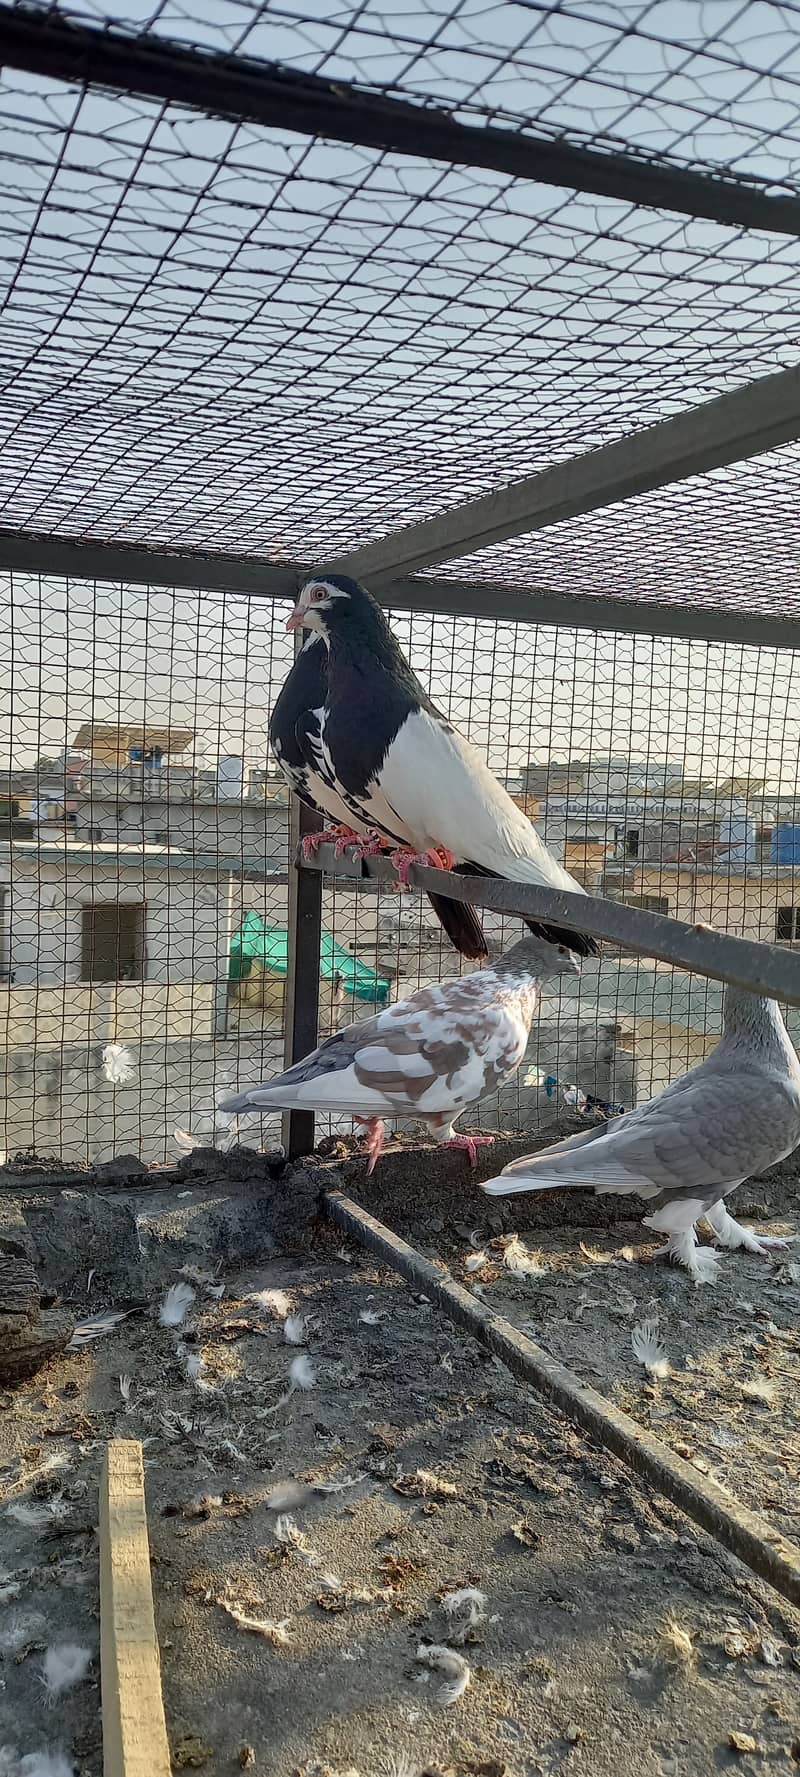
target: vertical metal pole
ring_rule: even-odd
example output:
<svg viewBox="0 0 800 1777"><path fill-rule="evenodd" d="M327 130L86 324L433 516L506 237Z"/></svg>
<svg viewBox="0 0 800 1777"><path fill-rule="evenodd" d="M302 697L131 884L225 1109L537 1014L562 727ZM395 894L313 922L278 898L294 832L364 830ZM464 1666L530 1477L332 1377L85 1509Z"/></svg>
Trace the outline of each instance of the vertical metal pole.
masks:
<svg viewBox="0 0 800 1777"><path fill-rule="evenodd" d="M288 946L285 1018L285 1066L291 1066L313 1050L318 1040L319 990L322 916L322 877L320 873L293 867L292 859L304 834L317 831L321 828L320 817L292 797L289 826L290 850L288 895ZM284 1114L282 1122L282 1140L287 1156L293 1159L314 1150L314 1113L304 1111L292 1111Z"/></svg>

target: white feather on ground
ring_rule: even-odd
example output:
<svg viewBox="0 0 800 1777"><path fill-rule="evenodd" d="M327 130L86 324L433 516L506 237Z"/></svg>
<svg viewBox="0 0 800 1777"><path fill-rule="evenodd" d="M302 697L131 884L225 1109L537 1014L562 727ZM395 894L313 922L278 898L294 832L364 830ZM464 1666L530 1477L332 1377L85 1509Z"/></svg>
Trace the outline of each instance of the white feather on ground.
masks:
<svg viewBox="0 0 800 1777"><path fill-rule="evenodd" d="M258 1310L270 1314L274 1319L284 1320L292 1314L293 1306L291 1298L286 1291L276 1288L269 1288L261 1291L253 1292L245 1297L245 1301L252 1303Z"/></svg>
<svg viewBox="0 0 800 1777"><path fill-rule="evenodd" d="M665 1347L660 1337L658 1316L652 1316L638 1323L632 1328L631 1341L634 1356L654 1380L662 1380L669 1374L670 1366Z"/></svg>
<svg viewBox="0 0 800 1777"><path fill-rule="evenodd" d="M541 1276L546 1275L546 1269L542 1264L540 1258L530 1253L518 1235L514 1233L506 1243L503 1253L503 1265L516 1277Z"/></svg>
<svg viewBox="0 0 800 1777"><path fill-rule="evenodd" d="M69 1511L69 1505L58 1494L46 1501L17 1502L6 1507L6 1515L27 1528L38 1528L50 1521L57 1521L66 1517Z"/></svg>
<svg viewBox="0 0 800 1777"><path fill-rule="evenodd" d="M109 1043L102 1049L102 1058L105 1077L113 1085L125 1085L135 1078L138 1071L134 1054L128 1046L117 1043Z"/></svg>
<svg viewBox="0 0 800 1777"><path fill-rule="evenodd" d="M283 1336L286 1343L295 1346L301 1346L305 1344L306 1340L308 1321L308 1316L293 1313L288 1315L283 1325Z"/></svg>
<svg viewBox="0 0 800 1777"><path fill-rule="evenodd" d="M77 1324L65 1350L77 1350L112 1331L121 1321L128 1317L129 1311L106 1310L98 1313Z"/></svg>
<svg viewBox="0 0 800 1777"><path fill-rule="evenodd" d="M306 1355L299 1355L292 1360L289 1369L289 1376L291 1390L310 1390L316 1386L317 1378L310 1361Z"/></svg>
<svg viewBox="0 0 800 1777"><path fill-rule="evenodd" d="M159 1323L166 1328L176 1328L182 1324L195 1300L195 1291L186 1282L177 1282L167 1290L159 1309Z"/></svg>
<svg viewBox="0 0 800 1777"><path fill-rule="evenodd" d="M265 1498L264 1504L267 1509L284 1514L305 1503L313 1496L314 1489L308 1484L289 1480L275 1486Z"/></svg>
<svg viewBox="0 0 800 1777"><path fill-rule="evenodd" d="M460 1588L445 1595L441 1602L443 1611L448 1621L448 1632L451 1640L459 1645L463 1644L470 1633L482 1625L486 1619L487 1596L476 1587L469 1586Z"/></svg>
<svg viewBox="0 0 800 1777"><path fill-rule="evenodd" d="M74 1764L61 1749L45 1749L38 1752L23 1756L20 1761L18 1777L70 1777L74 1777ZM17 1777L15 1772L11 1777Z"/></svg>
<svg viewBox="0 0 800 1777"><path fill-rule="evenodd" d="M416 1659L418 1663L423 1664L443 1674L445 1681L440 1687L437 1693L438 1700L444 1706L452 1705L464 1694L471 1681L471 1669L466 1659L452 1648L438 1645L420 1645L417 1650Z"/></svg>
<svg viewBox="0 0 800 1777"><path fill-rule="evenodd" d="M63 1642L48 1647L43 1658L42 1677L48 1701L52 1703L64 1692L82 1683L86 1677L92 1660L92 1649L73 1642Z"/></svg>

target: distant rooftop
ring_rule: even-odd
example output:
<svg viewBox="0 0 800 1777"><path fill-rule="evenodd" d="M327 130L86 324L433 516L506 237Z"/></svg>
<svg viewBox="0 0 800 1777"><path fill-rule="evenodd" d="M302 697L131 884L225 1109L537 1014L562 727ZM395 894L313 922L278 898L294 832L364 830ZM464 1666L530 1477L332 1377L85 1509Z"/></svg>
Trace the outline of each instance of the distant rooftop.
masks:
<svg viewBox="0 0 800 1777"><path fill-rule="evenodd" d="M86 750L96 760L114 765L129 760L133 754L151 755L182 754L195 739L195 731L170 727L153 726L141 723L115 724L86 722L80 727L72 743L75 748Z"/></svg>

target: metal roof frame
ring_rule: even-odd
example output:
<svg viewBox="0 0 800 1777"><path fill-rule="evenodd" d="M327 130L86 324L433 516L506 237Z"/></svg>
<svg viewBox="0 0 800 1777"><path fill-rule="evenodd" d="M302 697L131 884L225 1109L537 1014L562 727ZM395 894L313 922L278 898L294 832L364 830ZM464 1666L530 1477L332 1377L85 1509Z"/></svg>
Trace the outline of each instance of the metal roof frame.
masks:
<svg viewBox="0 0 800 1777"><path fill-rule="evenodd" d="M0 6L0 63L47 77L96 85L198 109L208 114L459 165L491 169L549 185L564 186L642 206L726 224L800 236L800 201L796 196L772 193L755 181L712 175L647 156L594 149L518 130L461 123L443 108L405 101L343 81L334 81L269 62L192 47L144 32L135 34L73 21L48 6Z"/></svg>

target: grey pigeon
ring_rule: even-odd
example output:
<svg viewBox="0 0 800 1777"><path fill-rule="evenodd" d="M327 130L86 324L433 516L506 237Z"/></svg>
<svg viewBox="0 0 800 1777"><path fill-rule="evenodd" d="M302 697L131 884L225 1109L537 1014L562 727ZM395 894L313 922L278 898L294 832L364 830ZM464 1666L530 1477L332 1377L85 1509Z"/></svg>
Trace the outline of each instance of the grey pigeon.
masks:
<svg viewBox="0 0 800 1777"><path fill-rule="evenodd" d="M327 648L327 689L323 707L308 730L295 732L306 759L306 782L323 779L360 823L394 845L401 882L414 861L583 894L583 888L553 857L533 826L474 749L433 704L402 653L379 605L359 583L345 576L322 572L302 587L288 628L304 627L322 636ZM593 937L548 922L525 920L531 930L584 956L598 951Z"/></svg>
<svg viewBox="0 0 800 1777"><path fill-rule="evenodd" d="M424 1123L437 1143L466 1149L474 1167L477 1142L493 1139L453 1133L453 1121L468 1107L494 1091L513 1074L524 1056L543 981L547 976L580 972L575 958L568 949L531 936L522 939L490 968L423 988L363 1022L355 1023L327 1038L313 1053L278 1077L222 1100L219 1108L228 1113L259 1112L290 1108L349 1114L367 1126L371 1173L383 1146L383 1118L415 1116Z"/></svg>
<svg viewBox="0 0 800 1777"><path fill-rule="evenodd" d="M698 1248L695 1224L704 1216L721 1248L741 1248L762 1255L787 1243L757 1235L731 1217L722 1199L744 1180L787 1157L800 1141L800 1064L775 1001L729 986L726 990L723 1037L707 1059L636 1110L515 1162L481 1187L492 1196L547 1188L584 1187L601 1194L638 1195L650 1204L645 1224L668 1236L664 1252L687 1268L696 1283L713 1283L719 1260L709 1248Z"/></svg>

